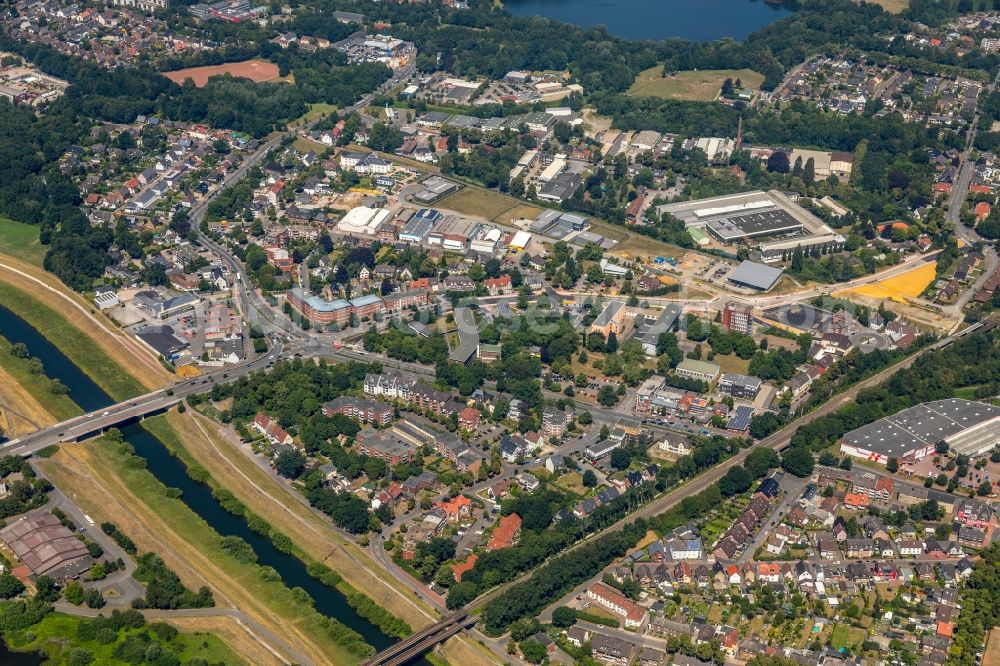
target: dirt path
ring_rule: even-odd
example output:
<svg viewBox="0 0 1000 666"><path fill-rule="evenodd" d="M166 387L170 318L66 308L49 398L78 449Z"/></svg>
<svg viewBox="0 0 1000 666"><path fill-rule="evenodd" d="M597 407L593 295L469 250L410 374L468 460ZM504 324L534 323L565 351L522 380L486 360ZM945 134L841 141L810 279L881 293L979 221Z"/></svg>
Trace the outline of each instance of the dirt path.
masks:
<svg viewBox="0 0 1000 666"><path fill-rule="evenodd" d="M265 627L280 627L285 640L303 652L313 663L326 663L323 650L298 626L260 602L250 590L244 587L208 555L176 533L158 513L132 493L123 480L108 470L87 443L62 446L54 457L39 464L52 481L77 502L99 523L106 520L114 522L136 543L140 552L155 551L189 588L194 589L206 584L212 591L218 605L237 608Z"/></svg>
<svg viewBox="0 0 1000 666"><path fill-rule="evenodd" d="M132 337L113 328L102 315L92 314L93 307L81 296L70 292L58 279L39 268L0 253L0 279L25 292L63 315L69 323L80 329L82 333L93 339L110 357L125 365L136 379L150 389L160 388L173 380L173 376L163 368L153 354Z"/></svg>

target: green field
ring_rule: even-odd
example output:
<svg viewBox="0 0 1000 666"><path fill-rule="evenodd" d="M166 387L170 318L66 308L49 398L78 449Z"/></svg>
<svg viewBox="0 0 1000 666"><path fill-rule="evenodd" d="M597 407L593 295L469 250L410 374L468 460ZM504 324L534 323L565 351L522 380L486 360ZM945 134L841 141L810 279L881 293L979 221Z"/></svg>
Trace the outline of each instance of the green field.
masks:
<svg viewBox="0 0 1000 666"><path fill-rule="evenodd" d="M70 653L80 649L88 650L94 658L91 663L126 666L129 662L113 657L115 650L129 637L133 638L148 631L151 625L136 629L118 631L115 641L97 640L83 641L76 637L78 629L85 619L59 613L50 613L40 622L24 630L6 632L5 637L10 645L18 651L42 652L49 657L49 663L64 663L64 659L69 659ZM184 664L194 659L202 659L209 663L219 663L241 665L246 663L219 638L211 634L199 632L189 633L181 632L168 641L156 641L166 645Z"/></svg>
<svg viewBox="0 0 1000 666"><path fill-rule="evenodd" d="M749 360L744 360L733 354L729 355L715 355L713 362L719 365L723 373L728 373L747 374L749 365Z"/></svg>
<svg viewBox="0 0 1000 666"><path fill-rule="evenodd" d="M121 400L145 393L146 389L117 362L106 354L92 339L67 322L59 313L36 300L26 293L6 283L0 282L0 302L35 328L116 400Z"/></svg>
<svg viewBox="0 0 1000 666"><path fill-rule="evenodd" d="M336 105L325 103L315 103L309 105L309 110L298 119L294 120L292 124L298 124L301 122L309 122L320 118L331 113L337 109Z"/></svg>
<svg viewBox="0 0 1000 666"><path fill-rule="evenodd" d="M9 255L41 267L46 248L39 243L39 226L25 224L0 216L0 253Z"/></svg>
<svg viewBox="0 0 1000 666"><path fill-rule="evenodd" d="M663 67L658 65L638 74L628 92L629 96L656 97L667 99L708 102L715 100L725 79L740 79L746 88L754 90L758 89L763 82L764 76L749 69L707 70L681 71L666 77L662 77Z"/></svg>
<svg viewBox="0 0 1000 666"><path fill-rule="evenodd" d="M512 217L521 217L534 218L543 209L526 204L516 198L487 189L471 186L466 186L461 189L441 199L436 205L462 214L479 216L498 223L509 224Z"/></svg>
<svg viewBox="0 0 1000 666"><path fill-rule="evenodd" d="M839 624L834 628L830 637L830 645L836 650L845 647L849 647L854 648L858 646L864 641L866 634L864 629L854 628L844 624Z"/></svg>

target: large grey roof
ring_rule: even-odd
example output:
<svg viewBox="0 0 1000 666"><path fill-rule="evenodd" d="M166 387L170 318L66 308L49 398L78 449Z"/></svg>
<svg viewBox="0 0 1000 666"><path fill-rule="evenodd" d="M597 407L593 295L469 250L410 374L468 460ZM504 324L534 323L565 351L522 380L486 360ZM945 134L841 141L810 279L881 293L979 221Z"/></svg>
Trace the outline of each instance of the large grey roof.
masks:
<svg viewBox="0 0 1000 666"><path fill-rule="evenodd" d="M762 290L767 290L774 286L783 273L782 269L772 267L767 265L745 260L730 274L728 279L732 282Z"/></svg>
<svg viewBox="0 0 1000 666"><path fill-rule="evenodd" d="M952 444L958 449L959 436L973 428L997 419L996 425L984 428L981 433L984 437L992 437L994 442L1000 441L1000 408L983 403L956 398L920 404L856 429L844 435L844 442L854 446L890 457L901 457L912 451L934 445L941 440L957 440Z"/></svg>

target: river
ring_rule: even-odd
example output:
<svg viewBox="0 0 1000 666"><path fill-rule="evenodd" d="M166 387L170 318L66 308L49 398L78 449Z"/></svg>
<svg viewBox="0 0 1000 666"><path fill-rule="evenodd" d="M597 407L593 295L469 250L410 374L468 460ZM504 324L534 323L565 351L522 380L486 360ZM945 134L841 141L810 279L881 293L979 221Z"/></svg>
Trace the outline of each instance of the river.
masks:
<svg viewBox="0 0 1000 666"><path fill-rule="evenodd" d="M768 3L761 0L505 0L504 7L513 14L521 16L541 16L567 23L587 27L604 24L612 35L635 40L658 40L677 37L698 41L708 41L729 37L742 40L750 34L791 13L789 9L779 4Z"/></svg>
<svg viewBox="0 0 1000 666"><path fill-rule="evenodd" d="M376 626L360 616L347 603L343 594L309 576L302 561L295 557L278 551L268 539L250 530L245 520L226 511L213 496L209 485L192 480L187 474L184 463L172 455L163 443L137 422L121 428L125 440L134 446L136 454L146 459L149 471L166 486L181 489L183 502L223 536L239 536L252 546L261 565L273 567L288 587L301 587L309 593L318 612L335 619L359 633L367 643L380 650L392 645L396 639L385 634ZM109 406L115 402L105 391L33 327L8 309L0 305L0 334L11 343L25 343L30 355L42 360L46 376L60 380L69 390L68 394L80 407L89 412ZM5 645L0 650L0 664L12 663L21 666L21 661L7 661ZM28 660L22 663L26 666L40 662ZM422 659L418 663L429 666L429 662Z"/></svg>

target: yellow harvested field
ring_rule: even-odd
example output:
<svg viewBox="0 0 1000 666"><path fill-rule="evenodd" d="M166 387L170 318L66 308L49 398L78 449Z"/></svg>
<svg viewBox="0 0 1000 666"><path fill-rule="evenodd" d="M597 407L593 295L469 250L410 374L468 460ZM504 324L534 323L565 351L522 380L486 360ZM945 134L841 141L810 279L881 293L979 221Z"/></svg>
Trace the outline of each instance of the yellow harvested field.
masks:
<svg viewBox="0 0 1000 666"><path fill-rule="evenodd" d="M42 405L21 386L4 368L0 365L0 426L6 436L13 439L32 432L56 422Z"/></svg>
<svg viewBox="0 0 1000 666"><path fill-rule="evenodd" d="M912 270L876 283L834 293L833 296L849 295L853 294L873 298L894 300L901 303L905 303L914 298L918 297L935 279L936 271L936 262L929 262L922 265Z"/></svg>

